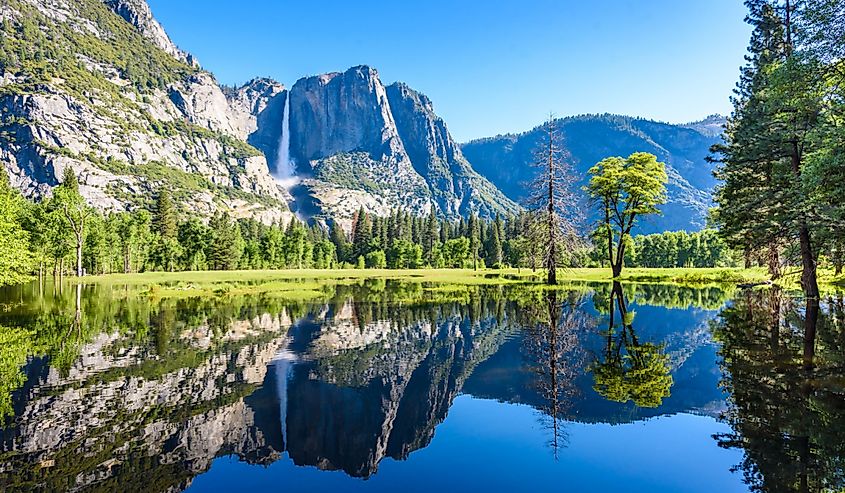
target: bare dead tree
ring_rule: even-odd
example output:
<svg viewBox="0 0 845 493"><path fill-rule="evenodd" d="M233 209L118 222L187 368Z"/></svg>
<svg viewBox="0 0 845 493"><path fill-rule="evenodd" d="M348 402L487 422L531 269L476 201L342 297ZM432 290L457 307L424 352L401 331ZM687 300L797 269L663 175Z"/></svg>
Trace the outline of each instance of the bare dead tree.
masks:
<svg viewBox="0 0 845 493"><path fill-rule="evenodd" d="M531 240L544 249L542 259L543 266L547 271L547 284L553 285L557 283L557 269L563 254L574 250L580 243L577 226L581 216L575 191L575 180L569 155L563 150L561 136L557 130L554 116L550 115L544 127L544 138L535 152L534 167L538 169L537 175L531 185L531 195L527 203L528 209L532 212L530 222Z"/></svg>

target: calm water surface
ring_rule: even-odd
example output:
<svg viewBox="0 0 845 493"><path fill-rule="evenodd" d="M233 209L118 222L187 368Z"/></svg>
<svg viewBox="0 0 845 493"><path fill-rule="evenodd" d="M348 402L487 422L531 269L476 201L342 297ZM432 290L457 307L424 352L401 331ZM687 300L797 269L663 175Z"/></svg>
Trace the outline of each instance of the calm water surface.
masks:
<svg viewBox="0 0 845 493"><path fill-rule="evenodd" d="M370 280L361 284L327 287L321 300L293 303L269 296L152 300L122 286L28 285L0 291L0 414L5 422L0 451L0 489L7 491L250 491L523 491L530 488L566 491L840 491L845 485L845 313L842 296L830 296L815 306L776 291L756 292L682 288L663 285L581 285L546 293L525 287L445 287Z"/></svg>

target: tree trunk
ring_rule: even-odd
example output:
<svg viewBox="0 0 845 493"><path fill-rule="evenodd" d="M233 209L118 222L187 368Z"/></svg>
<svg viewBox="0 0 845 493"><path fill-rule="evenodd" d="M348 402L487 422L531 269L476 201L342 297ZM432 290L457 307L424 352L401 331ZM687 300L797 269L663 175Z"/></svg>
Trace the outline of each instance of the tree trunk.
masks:
<svg viewBox="0 0 845 493"><path fill-rule="evenodd" d="M819 299L819 291L816 274L815 258L812 247L810 232L806 222L802 216L799 228L799 233L800 249L802 261L802 269L801 284L806 297L812 299ZM791 162L793 172L797 181L796 186L800 185L801 169L801 156L797 140L792 142Z"/></svg>
<svg viewBox="0 0 845 493"><path fill-rule="evenodd" d="M744 250L744 268L749 270L752 266L752 258L751 251L750 247L746 247Z"/></svg>
<svg viewBox="0 0 845 493"><path fill-rule="evenodd" d="M772 280L778 280L781 276L780 261L778 247L776 242L771 242L769 247L768 262L768 268L770 276Z"/></svg>
<svg viewBox="0 0 845 493"><path fill-rule="evenodd" d="M812 248L809 229L805 224L801 224L799 232L800 248L802 260L802 271L801 282L806 298L819 299L819 289L817 281L815 261Z"/></svg>
<svg viewBox="0 0 845 493"><path fill-rule="evenodd" d="M82 240L80 236L78 236L76 246L76 267L77 277L83 277L82 247L83 248Z"/></svg>
<svg viewBox="0 0 845 493"><path fill-rule="evenodd" d="M613 258L613 235L612 230L610 224L610 214L609 209L606 205L605 210L605 227L607 228L608 244L608 257L609 263L613 272L613 277L617 277L616 269Z"/></svg>
<svg viewBox="0 0 845 493"><path fill-rule="evenodd" d="M620 242L617 249L615 262L611 259L611 265L612 269L613 277L616 278L620 276L623 268L624 262L624 255L625 247L623 239L624 235L620 235Z"/></svg>

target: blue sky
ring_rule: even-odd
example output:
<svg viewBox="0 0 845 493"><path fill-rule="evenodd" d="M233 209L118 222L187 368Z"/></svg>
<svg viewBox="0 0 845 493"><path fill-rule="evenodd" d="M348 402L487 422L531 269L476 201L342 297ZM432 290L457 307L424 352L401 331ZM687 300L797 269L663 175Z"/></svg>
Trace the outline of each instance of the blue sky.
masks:
<svg viewBox="0 0 845 493"><path fill-rule="evenodd" d="M428 95L454 135L460 141L502 133L526 130L540 123L550 111L560 116L610 112L674 122L692 121L716 112L726 114L730 111L729 98L741 66L751 29L743 22L745 11L741 0L599 0L448 1L309 0L148 0L153 12L179 47L191 52L225 84L240 84L256 76L268 76L290 85L303 76L336 71L364 63L377 68L384 83L400 80Z"/></svg>

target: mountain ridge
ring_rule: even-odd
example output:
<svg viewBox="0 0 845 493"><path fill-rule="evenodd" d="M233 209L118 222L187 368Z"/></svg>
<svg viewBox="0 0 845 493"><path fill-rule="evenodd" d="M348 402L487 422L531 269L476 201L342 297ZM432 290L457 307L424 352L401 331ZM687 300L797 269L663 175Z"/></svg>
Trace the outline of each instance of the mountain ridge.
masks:
<svg viewBox="0 0 845 493"><path fill-rule="evenodd" d="M709 150L720 138L712 128L718 126L714 115L702 121L707 123L708 129L692 128L695 123L679 125L636 117L605 113L572 116L554 119L556 126L562 135L563 147L570 157L579 185L585 185L589 177L587 170L604 157L629 154L640 151L650 152L666 163L669 177L667 204L661 208L664 215L647 219L639 228L639 232L644 233L668 230L697 230L705 227L707 212L712 205L711 192L716 183L712 173L712 165L705 160ZM472 140L461 145L464 154L473 166L514 201L521 202L527 195L523 184L530 181L533 152L543 137L543 125L525 131ZM582 193L582 207L587 207L587 198Z"/></svg>

